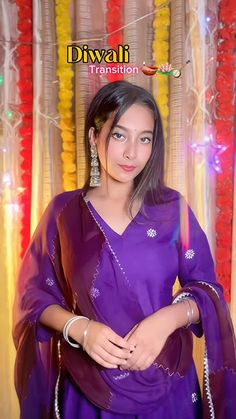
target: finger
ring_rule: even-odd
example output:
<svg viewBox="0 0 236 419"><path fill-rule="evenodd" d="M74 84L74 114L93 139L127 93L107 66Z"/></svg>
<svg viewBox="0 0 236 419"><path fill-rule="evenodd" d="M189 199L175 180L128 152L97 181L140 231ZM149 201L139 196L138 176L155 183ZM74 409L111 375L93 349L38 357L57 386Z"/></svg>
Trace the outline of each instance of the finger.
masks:
<svg viewBox="0 0 236 419"><path fill-rule="evenodd" d="M155 357L156 356L150 355L146 357L146 360L143 356L143 359L138 360L138 362L134 365L132 369L136 369L136 368L140 370L145 370L150 367L151 367L154 361L155 361Z"/></svg>
<svg viewBox="0 0 236 419"><path fill-rule="evenodd" d="M125 365L127 361L118 357L116 357L110 354L105 350L104 351L103 347L99 347L96 352L103 360L110 363L110 364L121 365Z"/></svg>
<svg viewBox="0 0 236 419"><path fill-rule="evenodd" d="M126 349L130 350L131 348L131 344L111 330L110 333L108 333L107 337L109 341L120 348Z"/></svg>
<svg viewBox="0 0 236 419"><path fill-rule="evenodd" d="M105 345L103 347L108 353L120 359L126 359L130 357L131 355L131 351L126 349L121 349L119 348L115 345L109 341L107 340L105 343Z"/></svg>
<svg viewBox="0 0 236 419"><path fill-rule="evenodd" d="M138 324L136 324L128 333L124 338L124 339L128 340L133 333L136 329L138 326Z"/></svg>
<svg viewBox="0 0 236 419"><path fill-rule="evenodd" d="M102 366L104 366L104 367L112 369L113 368L118 368L118 365L116 364L111 363L106 361L96 353L95 353L91 355L90 355L96 362Z"/></svg>
<svg viewBox="0 0 236 419"><path fill-rule="evenodd" d="M129 337L128 341L131 347L130 352L133 353L133 352L137 346L137 338L135 334L133 334Z"/></svg>
<svg viewBox="0 0 236 419"><path fill-rule="evenodd" d="M148 358L143 356L138 359L136 363L135 363L131 366L131 370L144 370L146 369L148 364L147 361Z"/></svg>
<svg viewBox="0 0 236 419"><path fill-rule="evenodd" d="M138 361L141 355L140 351L139 353L138 351L136 355L136 353L135 350L134 352L130 358L128 359L127 360L126 364L122 365L121 364L121 368L126 369L132 369L133 367Z"/></svg>

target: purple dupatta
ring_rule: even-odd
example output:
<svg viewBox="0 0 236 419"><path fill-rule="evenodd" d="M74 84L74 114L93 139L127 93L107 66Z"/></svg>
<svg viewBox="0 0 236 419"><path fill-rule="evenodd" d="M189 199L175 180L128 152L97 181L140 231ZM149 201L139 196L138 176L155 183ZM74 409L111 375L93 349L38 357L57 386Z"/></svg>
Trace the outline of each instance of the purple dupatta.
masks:
<svg viewBox="0 0 236 419"><path fill-rule="evenodd" d="M58 374L66 370L88 398L98 406L105 409L118 411L115 387L111 388L103 373L104 369L95 362L83 351L74 349L61 339L61 335L41 325L38 321L43 310L51 304L58 304L70 311L100 321L88 292L91 288L102 250L106 241L103 234L91 216L82 197L81 190L60 194L50 203L32 239L23 261L19 277L17 293L14 310L14 339L17 350L15 373L15 384L21 407L21 419L33 418L37 419L54 417L54 395ZM196 300L201 314L202 326L206 341L207 352L205 357L204 394L204 409L203 418L233 419L232 412L236 412L236 403L233 391L236 387L236 377L235 344L232 326L228 310L218 286L217 291L206 283L196 281L185 285L178 294L177 298L187 294ZM175 331L168 339L161 353L155 361L157 365L161 366L172 374L184 375L192 361L192 337L189 329L182 328ZM222 397L218 398L221 380L224 382L225 394L220 393ZM61 340L61 359L59 364L57 346ZM207 320L211 317L211 323Z"/></svg>

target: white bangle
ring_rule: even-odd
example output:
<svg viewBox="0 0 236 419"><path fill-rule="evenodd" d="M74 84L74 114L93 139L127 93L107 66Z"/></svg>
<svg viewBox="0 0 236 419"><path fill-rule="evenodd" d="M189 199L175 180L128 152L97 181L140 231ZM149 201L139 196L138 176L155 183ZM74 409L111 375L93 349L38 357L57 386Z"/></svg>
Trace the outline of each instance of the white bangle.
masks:
<svg viewBox="0 0 236 419"><path fill-rule="evenodd" d="M90 320L87 317L83 316L74 316L65 323L63 330L63 336L67 343L69 343L72 347L77 348L81 347L80 346L79 344L72 343L69 339L68 333L69 331L70 326L76 321L78 320L85 319Z"/></svg>
<svg viewBox="0 0 236 419"><path fill-rule="evenodd" d="M92 322L91 318L88 322L86 327L83 333L83 349L85 352L85 345L87 337L89 327Z"/></svg>

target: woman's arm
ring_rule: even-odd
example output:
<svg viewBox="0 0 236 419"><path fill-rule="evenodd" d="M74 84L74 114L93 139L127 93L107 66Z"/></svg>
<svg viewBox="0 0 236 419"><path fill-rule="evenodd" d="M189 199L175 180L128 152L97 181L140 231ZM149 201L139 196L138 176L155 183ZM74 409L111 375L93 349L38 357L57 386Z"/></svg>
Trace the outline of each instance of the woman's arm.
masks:
<svg viewBox="0 0 236 419"><path fill-rule="evenodd" d="M83 346L86 351L96 362L105 367L110 368L117 368L118 365L126 365L126 359L132 356L130 352L134 349L131 344L114 332L111 328L104 324L90 319L89 330L85 346L83 341L84 339L83 334L88 325L88 319L81 319L71 324L68 333L70 337ZM58 305L49 305L43 312L40 317L40 322L45 325L57 331L62 332L67 321L76 316Z"/></svg>
<svg viewBox="0 0 236 419"><path fill-rule="evenodd" d="M189 307L187 302L181 301L177 303L164 307L147 317L132 329L125 337L135 348L134 353L125 366L121 366L120 369L143 370L149 367L160 353L164 346L169 336L177 329L189 325L190 321L196 323L199 319L199 311L196 302L192 299L188 299L190 306Z"/></svg>
<svg viewBox="0 0 236 419"><path fill-rule="evenodd" d="M200 314L196 302L192 299L188 298L188 303L185 299L175 304L170 305L162 308L153 314L154 319L156 317L159 321L161 311L165 318L165 323L169 334L173 333L177 329L186 326L191 322L191 324L197 323L200 319Z"/></svg>
<svg viewBox="0 0 236 419"><path fill-rule="evenodd" d="M51 305L46 308L42 313L40 319L40 323L57 331L62 333L64 326L68 320L74 317L74 314L64 309L60 306L55 304L56 305ZM83 333L88 323L88 319L81 319L72 324L69 329L69 336L80 344L83 345Z"/></svg>

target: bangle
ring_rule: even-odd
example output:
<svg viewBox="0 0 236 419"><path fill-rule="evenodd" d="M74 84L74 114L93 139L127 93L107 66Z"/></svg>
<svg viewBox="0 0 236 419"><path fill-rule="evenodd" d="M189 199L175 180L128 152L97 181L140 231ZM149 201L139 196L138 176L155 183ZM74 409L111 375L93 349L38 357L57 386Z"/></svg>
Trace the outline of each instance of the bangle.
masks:
<svg viewBox="0 0 236 419"><path fill-rule="evenodd" d="M93 320L89 320L85 329L83 333L83 349L85 352L85 340L86 342L89 327L92 321Z"/></svg>
<svg viewBox="0 0 236 419"><path fill-rule="evenodd" d="M188 320L187 325L184 327L187 328L191 325L193 321L194 311L192 305L191 306L190 301L188 298L184 298L186 299L183 299L183 302L188 304L187 314Z"/></svg>
<svg viewBox="0 0 236 419"><path fill-rule="evenodd" d="M78 348L81 346L77 343L72 343L69 339L68 333L69 331L70 326L76 321L78 320L85 319L90 320L86 317L82 316L75 316L71 318L65 323L63 330L63 336L67 343L69 343L72 347L77 348Z"/></svg>

